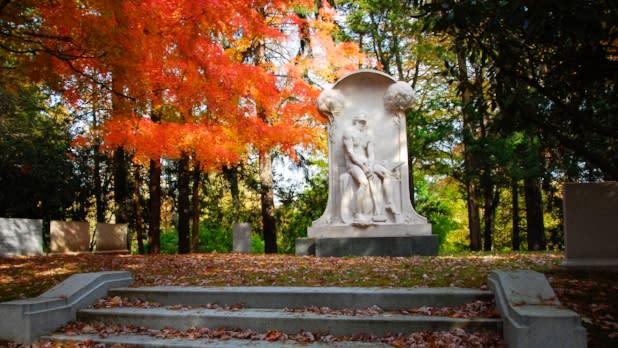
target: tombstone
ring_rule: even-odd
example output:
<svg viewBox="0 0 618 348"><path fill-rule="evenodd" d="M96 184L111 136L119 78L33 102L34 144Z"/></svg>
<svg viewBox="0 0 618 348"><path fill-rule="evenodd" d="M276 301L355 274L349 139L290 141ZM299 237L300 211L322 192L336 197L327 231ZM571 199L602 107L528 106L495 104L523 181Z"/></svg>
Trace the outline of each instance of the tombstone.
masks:
<svg viewBox="0 0 618 348"><path fill-rule="evenodd" d="M252 253L251 236L251 225L248 223L238 223L233 225L233 252L240 253Z"/></svg>
<svg viewBox="0 0 618 348"><path fill-rule="evenodd" d="M20 256L39 255L43 254L42 225L42 220L38 219L0 218L0 256Z"/></svg>
<svg viewBox="0 0 618 348"><path fill-rule="evenodd" d="M89 222L69 221L56 221L52 220L50 223L50 249L51 253L70 253L89 252L90 246Z"/></svg>
<svg viewBox="0 0 618 348"><path fill-rule="evenodd" d="M97 223L95 232L96 238L96 253L128 253L127 244L128 224L117 224Z"/></svg>
<svg viewBox="0 0 618 348"><path fill-rule="evenodd" d="M329 188L327 206L322 216L308 228L308 239L297 242L303 247L298 250L313 250L309 244L315 243L315 254L321 256L373 255L384 256L437 255L437 236L431 235L431 225L412 208L409 192L409 177L405 112L414 104L414 92L406 82L398 82L386 74L372 70L361 70L344 77L335 83L333 87L322 92L318 99L318 109L329 118L328 140Z"/></svg>
<svg viewBox="0 0 618 348"><path fill-rule="evenodd" d="M601 183L566 183L563 188L563 204L565 243L565 259L563 265L574 267L603 267L618 268L618 182L603 182Z"/></svg>

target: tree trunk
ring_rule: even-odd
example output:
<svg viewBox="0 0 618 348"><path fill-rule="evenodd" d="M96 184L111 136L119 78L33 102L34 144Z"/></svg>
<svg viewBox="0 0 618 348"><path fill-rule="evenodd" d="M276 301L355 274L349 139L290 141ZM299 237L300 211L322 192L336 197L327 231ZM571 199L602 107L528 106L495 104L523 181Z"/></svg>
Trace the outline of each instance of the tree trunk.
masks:
<svg viewBox="0 0 618 348"><path fill-rule="evenodd" d="M273 186L272 163L272 158L268 149L259 151L260 194L263 234L265 245L265 253L277 253L276 234L276 230ZM265 41L260 41L256 45L254 55L255 65L260 66L265 62ZM261 118L267 125L269 122L262 106L257 105L257 117Z"/></svg>
<svg viewBox="0 0 618 348"><path fill-rule="evenodd" d="M232 210L231 215L233 223L239 223L240 216L239 215L240 209L241 207L239 194L238 175L238 171L237 166L229 167L224 165L223 169L223 173L230 186L230 193L232 197Z"/></svg>
<svg viewBox="0 0 618 348"><path fill-rule="evenodd" d="M156 254L160 253L160 225L161 203L162 190L161 189L161 164L159 159L155 160L150 160L149 179L149 193L150 197L149 202L149 246L148 250L149 254Z"/></svg>
<svg viewBox="0 0 618 348"><path fill-rule="evenodd" d="M488 251L492 250L493 242L493 235L495 223L496 210L500 200L500 192L499 188L494 185L490 191L490 194L485 195L486 203L485 201L484 216L484 237L485 235L484 244L484 250Z"/></svg>
<svg viewBox="0 0 618 348"><path fill-rule="evenodd" d="M466 56L461 42L456 40L455 45L458 63L459 87L462 98L463 133L464 161L464 181L467 191L468 219L470 235L470 250L477 251L481 250L481 229L479 207L479 197L477 184L474 177L479 170L471 150L471 144L475 135L473 100L473 89L468 77Z"/></svg>
<svg viewBox="0 0 618 348"><path fill-rule="evenodd" d="M115 221L117 223L128 223L128 207L130 203L127 201L128 191L127 183L128 169L126 155L124 150L122 147L118 147L114 152L113 158L114 178ZM111 95L112 103L112 118L117 117L125 111L126 107L126 101L115 92L122 90L123 84L117 76L114 76L114 71L118 71L112 67L112 91Z"/></svg>
<svg viewBox="0 0 618 348"><path fill-rule="evenodd" d="M105 222L105 207L102 192L101 166L100 164L101 158L99 152L99 145L95 143L93 156L94 162L94 168L93 179L94 191L96 210L96 218L97 222Z"/></svg>
<svg viewBox="0 0 618 348"><path fill-rule="evenodd" d="M144 241L144 234L143 211L141 201L142 198L141 193L142 179L140 171L142 166L136 165L134 171L135 189L134 196L135 222L136 236L138 247L138 254L145 254Z"/></svg>
<svg viewBox="0 0 618 348"><path fill-rule="evenodd" d="M493 223L493 209L492 205L493 197L493 188L490 184L489 187L484 187L483 190L484 205L483 226L483 251L490 251L492 247Z"/></svg>
<svg viewBox="0 0 618 348"><path fill-rule="evenodd" d="M544 227L542 203L542 196L538 179L534 178L524 178L524 191L526 206L527 234L528 250L546 250L546 241L544 231Z"/></svg>
<svg viewBox="0 0 618 348"><path fill-rule="evenodd" d="M261 207L263 227L263 233L265 244L265 253L277 253L276 234L276 229L274 211L273 177L272 174L272 159L270 154L267 150L259 153L260 187Z"/></svg>
<svg viewBox="0 0 618 348"><path fill-rule="evenodd" d="M115 212L115 223L128 223L128 210L126 205L127 201L127 177L128 173L127 166L127 162L125 152L122 147L118 147L114 152L114 188Z"/></svg>
<svg viewBox="0 0 618 348"><path fill-rule="evenodd" d="M102 181L101 174L101 154L99 153L100 149L100 141L99 136L96 136L95 143L93 147L93 160L94 164L93 183L94 186L93 191L95 197L96 215L97 222L105 223L105 203L103 199ZM94 99L93 104L92 125L95 129L99 127L99 122L97 112L97 108L98 108L96 95L97 91L96 86L93 85L93 97Z"/></svg>
<svg viewBox="0 0 618 348"><path fill-rule="evenodd" d="M481 231L480 220L479 203L476 183L474 181L470 181L466 186L467 190L467 195L468 217L470 236L470 250L477 251L481 250Z"/></svg>
<svg viewBox="0 0 618 348"><path fill-rule="evenodd" d="M520 221L519 214L519 189L517 180L513 179L512 186L511 185L512 191L512 248L515 252L520 250L520 224L519 219Z"/></svg>
<svg viewBox="0 0 618 348"><path fill-rule="evenodd" d="M190 183L189 160L188 155L184 154L178 163L178 224L177 228L178 238L178 254L185 254L191 252L190 226L190 210L189 201Z"/></svg>
<svg viewBox="0 0 618 348"><path fill-rule="evenodd" d="M192 227L191 246L191 250L197 253L200 242L199 230L200 224L200 214L201 210L199 193L200 189L201 174L200 165L196 159L194 166L193 175L192 198Z"/></svg>

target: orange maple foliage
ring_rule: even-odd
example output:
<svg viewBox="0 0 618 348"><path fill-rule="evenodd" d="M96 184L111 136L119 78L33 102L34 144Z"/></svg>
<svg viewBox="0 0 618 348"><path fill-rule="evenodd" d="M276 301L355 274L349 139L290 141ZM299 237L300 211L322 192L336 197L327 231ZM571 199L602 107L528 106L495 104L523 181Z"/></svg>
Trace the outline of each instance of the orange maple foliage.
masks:
<svg viewBox="0 0 618 348"><path fill-rule="evenodd" d="M318 138L318 124L324 121L315 108L314 101L319 91L303 80L304 72L317 66L318 74L332 80L362 63L362 56L354 46L333 42L331 35L333 28L333 9L323 5L319 18L311 21L313 42L320 54L285 65L265 61L255 65L246 59L257 42L289 40L282 28L303 23L292 11L293 6L313 6L312 0L225 0L57 0L32 2L33 12L38 19L39 43L49 54L36 55L30 71L32 77L42 80L62 91L67 99L78 106L85 99L80 85L95 83L112 95L112 114L99 129L92 130L92 134L103 134L103 149L111 150L121 146L133 154L136 161L143 162L161 157L178 158L183 153L193 153L204 167L212 168L237 162L245 155L249 145L260 151L277 148L293 156L295 144L312 145ZM76 140L76 144L87 144L87 134Z"/></svg>

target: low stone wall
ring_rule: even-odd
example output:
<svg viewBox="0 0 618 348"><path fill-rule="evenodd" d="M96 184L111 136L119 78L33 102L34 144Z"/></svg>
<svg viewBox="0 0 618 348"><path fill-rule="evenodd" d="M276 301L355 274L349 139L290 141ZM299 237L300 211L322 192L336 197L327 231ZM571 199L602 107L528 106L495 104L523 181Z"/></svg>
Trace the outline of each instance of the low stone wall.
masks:
<svg viewBox="0 0 618 348"><path fill-rule="evenodd" d="M564 265L576 267L618 267L618 182L604 182L602 183L568 183L564 185L564 227L566 248Z"/></svg>
<svg viewBox="0 0 618 348"><path fill-rule="evenodd" d="M2 320L0 320L0 339L25 344L30 344L36 341L42 336L55 330L69 322L76 319L76 313L78 309L84 308L94 303L100 298L107 295L108 289L116 287L126 287L133 283L132 275L125 271L112 271L108 272L99 272L75 274L41 295L39 297L0 303L0 313L2 313Z"/></svg>
<svg viewBox="0 0 618 348"><path fill-rule="evenodd" d="M39 255L43 254L42 224L42 220L36 219L0 218L0 256L18 256Z"/></svg>

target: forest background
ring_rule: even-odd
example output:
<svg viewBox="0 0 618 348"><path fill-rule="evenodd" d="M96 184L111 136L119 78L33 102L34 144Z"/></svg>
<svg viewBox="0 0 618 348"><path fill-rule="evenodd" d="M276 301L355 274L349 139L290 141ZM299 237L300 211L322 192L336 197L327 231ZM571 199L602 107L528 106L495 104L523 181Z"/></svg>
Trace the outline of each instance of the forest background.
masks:
<svg viewBox="0 0 618 348"><path fill-rule="evenodd" d="M618 5L613 1L490 1L458 0L432 1L374 0L296 1L278 0L230 1L102 0L1 0L0 13L0 217L12 217L128 223L133 250L140 253L230 252L232 224L245 221L252 224L255 251L293 253L295 239L306 235L306 227L322 214L327 198L326 123L313 104L321 88L358 68L378 69L412 85L417 95L417 106L407 114L410 185L415 209L431 222L442 252L469 250L539 250L564 248L561 186L566 182L593 182L618 179L618 101L616 90L618 69Z"/></svg>

